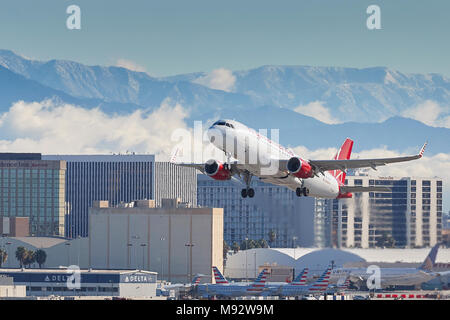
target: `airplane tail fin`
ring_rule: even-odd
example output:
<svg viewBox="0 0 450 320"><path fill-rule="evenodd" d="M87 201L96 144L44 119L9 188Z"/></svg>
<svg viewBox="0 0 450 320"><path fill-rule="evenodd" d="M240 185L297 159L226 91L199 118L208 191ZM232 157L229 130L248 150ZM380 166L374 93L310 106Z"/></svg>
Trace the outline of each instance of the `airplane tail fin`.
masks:
<svg viewBox="0 0 450 320"><path fill-rule="evenodd" d="M336 154L333 159L336 160L346 160L350 159L350 157L352 150L353 144L353 140L347 138L342 145ZM333 170L329 172L336 178L336 179L340 185L344 185L345 181L346 173L345 171L337 170Z"/></svg>
<svg viewBox="0 0 450 320"><path fill-rule="evenodd" d="M432 248L422 264L419 268L420 270L427 271L432 271L433 268L435 264L436 258L440 244L441 243L438 243Z"/></svg>
<svg viewBox="0 0 450 320"><path fill-rule="evenodd" d="M306 281L308 272L309 270L308 268L304 268L298 275L294 280L292 283L292 285L302 285L302 286L306 285Z"/></svg>
<svg viewBox="0 0 450 320"><path fill-rule="evenodd" d="M262 290L265 285L267 278L268 273L268 269L263 269L256 279L254 281L251 286L252 287L246 290L250 291L262 291Z"/></svg>
<svg viewBox="0 0 450 320"><path fill-rule="evenodd" d="M228 283L228 281L222 274L216 266L212 266L213 270L215 279L215 283L218 284L223 284Z"/></svg>
<svg viewBox="0 0 450 320"><path fill-rule="evenodd" d="M192 280L192 285L197 285L199 284L201 279L203 275L199 274L196 274Z"/></svg>
<svg viewBox="0 0 450 320"><path fill-rule="evenodd" d="M340 290L344 290L348 289L348 288L350 284L350 275L347 275L345 279L342 283L337 285L337 288Z"/></svg>
<svg viewBox="0 0 450 320"><path fill-rule="evenodd" d="M331 267L332 266L328 267L317 281L313 284L309 290L313 292L322 292L326 290L328 286L331 272Z"/></svg>

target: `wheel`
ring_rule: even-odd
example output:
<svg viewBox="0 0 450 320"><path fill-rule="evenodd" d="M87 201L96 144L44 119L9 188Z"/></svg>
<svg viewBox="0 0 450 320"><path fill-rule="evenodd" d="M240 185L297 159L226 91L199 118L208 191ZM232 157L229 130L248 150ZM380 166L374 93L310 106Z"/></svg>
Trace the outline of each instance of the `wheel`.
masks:
<svg viewBox="0 0 450 320"><path fill-rule="evenodd" d="M242 189L241 194L242 197L245 198L247 197L247 189Z"/></svg>
<svg viewBox="0 0 450 320"><path fill-rule="evenodd" d="M302 189L300 188L296 188L296 195L299 197L301 197L303 193L302 194Z"/></svg>
<svg viewBox="0 0 450 320"><path fill-rule="evenodd" d="M303 188L303 194L304 196L308 196L309 194L309 189L307 188Z"/></svg>
<svg viewBox="0 0 450 320"><path fill-rule="evenodd" d="M249 198L253 198L255 194L255 192L253 188L249 188L247 191L247 193L249 197Z"/></svg>

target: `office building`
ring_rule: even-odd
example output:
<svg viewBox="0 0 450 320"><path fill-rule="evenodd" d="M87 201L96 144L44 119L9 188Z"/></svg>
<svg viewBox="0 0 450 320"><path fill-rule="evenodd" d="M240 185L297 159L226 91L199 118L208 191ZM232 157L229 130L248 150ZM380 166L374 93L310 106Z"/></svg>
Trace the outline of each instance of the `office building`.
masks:
<svg viewBox="0 0 450 320"><path fill-rule="evenodd" d="M155 199L158 206L161 198L170 197L177 197L194 205L196 204L196 184L195 169L179 167L169 163L155 162L155 155L118 154L120 155L44 155L43 159L54 160L63 160L67 162L66 188L66 197L68 205L66 224L66 237L88 237L88 208L97 200L106 200L113 206L139 199Z"/></svg>
<svg viewBox="0 0 450 320"><path fill-rule="evenodd" d="M332 199L329 207L332 224L331 245L335 247L348 247L371 248L379 246L414 247L432 246L441 241L442 219L442 180L437 178L401 177L376 177L359 175L361 176L347 176L347 185L352 186L386 186L391 188L391 192L381 192L355 193L351 199Z"/></svg>
<svg viewBox="0 0 450 320"><path fill-rule="evenodd" d="M212 276L212 266L216 266L222 270L223 264L223 208L203 208L189 207L175 199L162 199L160 207L155 207L155 200L142 200L118 207L110 207L107 201L97 201L90 210L88 263L92 268L113 269L126 269L130 268L155 271L160 275L160 279L185 283L190 282L193 276L198 273Z"/></svg>
<svg viewBox="0 0 450 320"><path fill-rule="evenodd" d="M267 184L255 179L251 182L255 192L255 198L241 198L241 191L243 185L233 181L217 181L205 175L198 175L197 186L197 201L200 206L224 208L224 239L230 247L235 242L240 245L246 239L256 240L265 239L271 247L315 246L317 241L325 241L316 238L316 230L321 232L326 227L320 226L327 221L321 214L315 215L315 199L310 197L297 197L294 192L284 187ZM275 239L270 239L269 234L273 230L276 235Z"/></svg>
<svg viewBox="0 0 450 320"><path fill-rule="evenodd" d="M64 236L65 230L65 177L66 165L65 161L51 160L41 160L41 154L26 154L2 153L0 156L0 217L2 225L2 234L9 234L10 218L19 217L27 217L29 222L29 234L37 236ZM13 218L12 223L16 222Z"/></svg>

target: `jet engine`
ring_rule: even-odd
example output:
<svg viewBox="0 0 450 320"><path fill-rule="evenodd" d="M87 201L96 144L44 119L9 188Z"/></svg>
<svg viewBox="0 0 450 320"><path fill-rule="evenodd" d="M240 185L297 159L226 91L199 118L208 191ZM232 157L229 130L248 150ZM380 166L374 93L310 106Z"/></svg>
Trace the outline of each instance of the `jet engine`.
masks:
<svg viewBox="0 0 450 320"><path fill-rule="evenodd" d="M287 167L288 171L295 176L299 178L303 178L303 179L312 177L313 175L313 169L310 164L306 161L300 158L296 157L293 157L288 160Z"/></svg>
<svg viewBox="0 0 450 320"><path fill-rule="evenodd" d="M204 168L205 173L212 178L216 180L230 180L231 178L231 172L224 164L213 159L206 161Z"/></svg>

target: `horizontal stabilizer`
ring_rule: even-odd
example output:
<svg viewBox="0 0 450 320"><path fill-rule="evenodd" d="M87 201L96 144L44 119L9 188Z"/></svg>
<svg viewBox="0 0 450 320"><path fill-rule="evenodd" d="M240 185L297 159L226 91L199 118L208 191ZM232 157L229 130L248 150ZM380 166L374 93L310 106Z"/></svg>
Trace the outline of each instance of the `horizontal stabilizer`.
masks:
<svg viewBox="0 0 450 320"><path fill-rule="evenodd" d="M364 192L391 192L391 190L389 187L381 186L371 186L367 187L359 186L341 186L340 189L340 193L345 194L345 193Z"/></svg>

